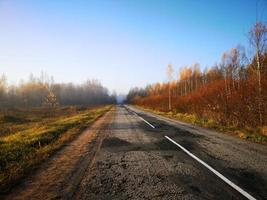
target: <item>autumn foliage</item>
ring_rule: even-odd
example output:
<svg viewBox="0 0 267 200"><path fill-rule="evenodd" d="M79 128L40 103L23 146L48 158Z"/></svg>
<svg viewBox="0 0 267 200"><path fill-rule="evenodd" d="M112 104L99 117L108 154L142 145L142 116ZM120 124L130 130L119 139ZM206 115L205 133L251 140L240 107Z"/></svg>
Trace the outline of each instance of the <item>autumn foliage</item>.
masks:
<svg viewBox="0 0 267 200"><path fill-rule="evenodd" d="M127 102L156 110L167 112L187 113L194 114L200 118L211 119L224 125L233 125L239 127L250 127L254 128L259 126L263 126L267 124L267 54L266 49L259 53L259 60L255 54L250 61L245 54L244 48L239 46L223 54L220 64L214 66L204 70L200 70L199 64L194 64L191 66L186 66L181 69L177 80L170 81L166 83L158 83L150 85L145 88L132 88L128 94ZM259 73L262 76L259 84ZM171 95L171 101L169 99Z"/></svg>

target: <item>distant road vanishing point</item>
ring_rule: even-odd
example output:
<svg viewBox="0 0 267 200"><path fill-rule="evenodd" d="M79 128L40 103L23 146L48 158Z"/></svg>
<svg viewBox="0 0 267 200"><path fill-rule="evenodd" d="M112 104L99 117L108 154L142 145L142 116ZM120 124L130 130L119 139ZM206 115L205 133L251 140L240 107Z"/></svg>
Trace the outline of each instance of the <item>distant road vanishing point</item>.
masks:
<svg viewBox="0 0 267 200"><path fill-rule="evenodd" d="M7 199L110 199L219 199L223 200L230 199L267 199L267 146L244 141L227 135L163 117L128 106L115 106L80 135L72 142L68 144L53 156L21 184L2 198ZM205 164L212 168L240 189L240 191L224 181L210 169Z"/></svg>

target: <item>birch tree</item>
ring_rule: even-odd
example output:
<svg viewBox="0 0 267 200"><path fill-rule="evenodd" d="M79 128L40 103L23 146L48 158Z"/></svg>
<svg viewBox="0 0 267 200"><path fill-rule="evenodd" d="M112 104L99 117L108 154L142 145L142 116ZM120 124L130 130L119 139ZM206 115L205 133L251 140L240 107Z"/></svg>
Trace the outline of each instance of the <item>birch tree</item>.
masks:
<svg viewBox="0 0 267 200"><path fill-rule="evenodd" d="M249 38L251 43L253 47L255 52L256 66L257 77L258 85L258 96L259 100L258 105L259 119L261 126L263 121L262 114L262 82L261 78L262 64L262 59L263 55L266 50L267 34L267 26L260 22L257 22L254 26L249 33Z"/></svg>
<svg viewBox="0 0 267 200"><path fill-rule="evenodd" d="M171 64L170 63L167 67L167 71L168 85L168 94L169 92L168 97L169 101L168 102L168 107L170 111L171 109L171 81L173 80L173 76L174 72L173 68Z"/></svg>

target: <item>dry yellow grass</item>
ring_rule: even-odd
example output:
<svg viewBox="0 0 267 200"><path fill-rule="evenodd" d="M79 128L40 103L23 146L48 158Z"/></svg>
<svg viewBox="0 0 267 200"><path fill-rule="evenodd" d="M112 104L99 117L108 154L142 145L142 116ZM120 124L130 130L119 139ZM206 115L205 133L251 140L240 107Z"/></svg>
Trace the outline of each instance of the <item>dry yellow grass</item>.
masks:
<svg viewBox="0 0 267 200"><path fill-rule="evenodd" d="M73 138L91 123L108 110L110 109L110 106L106 106L101 108L85 110L75 115L66 117L59 117L54 120L46 120L41 123L37 123L28 127L25 124L25 129L5 136L0 137L0 191L5 192L20 179L24 176L34 167L48 158L51 154Z"/></svg>
<svg viewBox="0 0 267 200"><path fill-rule="evenodd" d="M218 131L244 139L259 143L266 144L267 142L267 130L266 126L252 129L248 129L245 127L243 128L231 126L226 126L219 123L211 119L207 119L199 118L196 115L185 113L163 112L150 109L139 106L137 106L137 107L146 111L152 112L156 114L164 116L182 121L200 126L207 128L210 128Z"/></svg>

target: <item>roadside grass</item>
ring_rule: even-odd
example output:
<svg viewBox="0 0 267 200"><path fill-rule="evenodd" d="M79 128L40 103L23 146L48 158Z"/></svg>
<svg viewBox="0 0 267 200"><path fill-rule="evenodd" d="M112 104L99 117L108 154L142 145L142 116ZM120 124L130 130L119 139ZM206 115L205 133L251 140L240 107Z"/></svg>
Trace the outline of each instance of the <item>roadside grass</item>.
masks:
<svg viewBox="0 0 267 200"><path fill-rule="evenodd" d="M15 133L22 130L29 129L30 127L39 126L46 123L51 121L55 121L57 119L68 116L72 116L81 112L89 108L82 107L70 106L66 106L64 107L59 107L52 110L40 107L42 108L32 108L24 109L18 108L8 109L0 112L0 137Z"/></svg>
<svg viewBox="0 0 267 200"><path fill-rule="evenodd" d="M233 126L225 126L211 119L206 119L200 118L195 115L191 114L182 113L166 112L158 111L151 109L139 106L135 106L143 110L147 111L163 116L192 124L200 126L205 128L209 128L217 131L243 139L258 143L265 144L267 144L267 136L266 132L267 128L266 126L262 127L254 128L241 128Z"/></svg>
<svg viewBox="0 0 267 200"><path fill-rule="evenodd" d="M55 120L43 121L27 128L25 124L25 129L5 136L0 137L0 193L4 193L8 191L32 170L37 167L40 163L44 161L54 152L62 147L66 143L70 141L95 120L109 110L112 106L106 106L99 108L91 109L82 111L72 116L68 116L60 117Z"/></svg>

